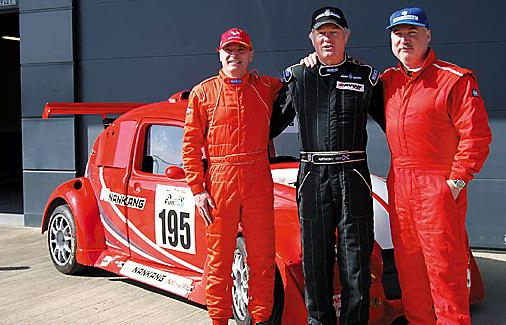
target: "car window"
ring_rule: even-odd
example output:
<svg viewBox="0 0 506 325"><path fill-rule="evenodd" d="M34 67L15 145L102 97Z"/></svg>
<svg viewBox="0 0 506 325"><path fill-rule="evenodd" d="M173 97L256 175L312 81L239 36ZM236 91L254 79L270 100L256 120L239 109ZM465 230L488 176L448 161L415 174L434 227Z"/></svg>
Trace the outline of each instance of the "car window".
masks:
<svg viewBox="0 0 506 325"><path fill-rule="evenodd" d="M174 126L162 125L151 125L146 129L145 146L142 168L144 172L160 175L164 175L167 167L172 166L183 167L181 152L182 148L183 128Z"/></svg>

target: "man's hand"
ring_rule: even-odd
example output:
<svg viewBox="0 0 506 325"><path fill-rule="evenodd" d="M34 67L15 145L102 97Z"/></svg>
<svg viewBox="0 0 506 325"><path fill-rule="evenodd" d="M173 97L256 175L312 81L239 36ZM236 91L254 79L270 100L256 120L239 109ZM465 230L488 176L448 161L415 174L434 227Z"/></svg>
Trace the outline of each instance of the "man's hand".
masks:
<svg viewBox="0 0 506 325"><path fill-rule="evenodd" d="M446 180L447 183L450 188L453 198L456 200L461 190L461 189L456 187L451 180Z"/></svg>
<svg viewBox="0 0 506 325"><path fill-rule="evenodd" d="M316 52L314 52L305 57L300 60L300 64L304 64L306 67L311 68L317 65L318 61L318 58Z"/></svg>
<svg viewBox="0 0 506 325"><path fill-rule="evenodd" d="M194 197L195 199L195 203L200 215L208 226L212 223L213 219L210 213L209 207L216 209L215 203L214 202L211 196L207 191L204 191L197 194L196 193Z"/></svg>

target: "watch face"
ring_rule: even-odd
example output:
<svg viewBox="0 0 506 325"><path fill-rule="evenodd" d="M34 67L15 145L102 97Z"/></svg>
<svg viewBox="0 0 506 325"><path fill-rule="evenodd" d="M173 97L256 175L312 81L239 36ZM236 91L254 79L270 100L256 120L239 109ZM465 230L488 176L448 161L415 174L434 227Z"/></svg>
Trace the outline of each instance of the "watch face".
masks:
<svg viewBox="0 0 506 325"><path fill-rule="evenodd" d="M454 180L453 182L455 186L456 187L460 189L463 189L464 188L466 184L465 181L458 179Z"/></svg>

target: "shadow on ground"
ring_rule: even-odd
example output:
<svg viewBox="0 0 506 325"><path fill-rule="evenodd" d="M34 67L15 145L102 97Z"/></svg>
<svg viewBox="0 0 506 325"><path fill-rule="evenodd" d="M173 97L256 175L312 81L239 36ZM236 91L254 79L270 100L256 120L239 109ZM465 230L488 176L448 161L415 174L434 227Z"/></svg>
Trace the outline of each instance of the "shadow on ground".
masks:
<svg viewBox="0 0 506 325"><path fill-rule="evenodd" d="M11 271L26 270L31 268L28 266L0 266L0 272L5 271Z"/></svg>
<svg viewBox="0 0 506 325"><path fill-rule="evenodd" d="M122 278L114 279L109 279L112 281L121 280L121 281L138 287L156 294L160 295L191 305L202 309L207 310L206 306L197 303L189 300L180 296L176 295L149 285L141 283L131 279L124 277L120 277Z"/></svg>
<svg viewBox="0 0 506 325"><path fill-rule="evenodd" d="M506 261L501 261L489 258L479 257L475 257L484 281L485 291L485 299L481 302L471 306L471 315L473 324L506 325Z"/></svg>

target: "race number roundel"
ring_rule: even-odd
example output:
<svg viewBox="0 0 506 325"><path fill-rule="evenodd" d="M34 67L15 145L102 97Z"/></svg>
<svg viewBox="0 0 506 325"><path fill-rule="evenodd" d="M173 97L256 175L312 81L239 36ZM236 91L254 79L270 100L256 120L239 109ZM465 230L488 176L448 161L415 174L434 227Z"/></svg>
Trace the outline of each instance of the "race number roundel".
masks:
<svg viewBox="0 0 506 325"><path fill-rule="evenodd" d="M189 188L185 188L158 184L156 188L155 203L155 224L156 242L160 247L192 254L195 254L195 206L194 197Z"/></svg>

